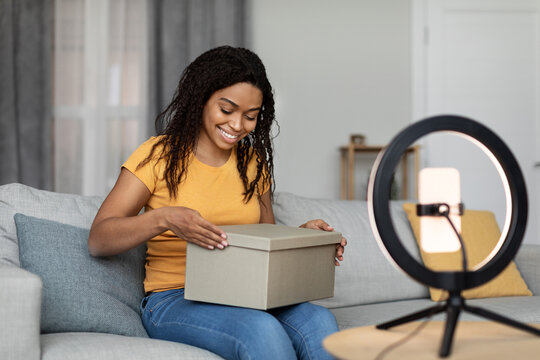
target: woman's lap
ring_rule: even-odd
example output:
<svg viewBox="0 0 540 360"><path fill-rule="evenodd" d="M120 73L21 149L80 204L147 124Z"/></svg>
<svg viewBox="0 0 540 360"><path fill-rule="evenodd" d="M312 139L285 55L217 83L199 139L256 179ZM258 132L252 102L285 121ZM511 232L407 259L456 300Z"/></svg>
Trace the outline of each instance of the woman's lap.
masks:
<svg viewBox="0 0 540 360"><path fill-rule="evenodd" d="M338 329L332 314L326 309L312 304L306 303L266 311L197 302L184 299L182 289L153 294L142 301L147 305L141 309L144 325L150 337L179 342L207 349L227 359L295 359L297 356L302 359L320 359L331 358L322 347L322 339Z"/></svg>

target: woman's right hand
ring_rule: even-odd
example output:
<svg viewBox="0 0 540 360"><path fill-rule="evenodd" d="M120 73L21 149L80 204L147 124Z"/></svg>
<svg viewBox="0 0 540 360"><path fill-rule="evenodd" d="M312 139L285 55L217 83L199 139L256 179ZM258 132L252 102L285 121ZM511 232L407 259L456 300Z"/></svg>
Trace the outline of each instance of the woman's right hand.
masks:
<svg viewBox="0 0 540 360"><path fill-rule="evenodd" d="M202 247L210 249L218 248L223 249L228 246L226 234L216 226L202 217L198 211L185 207L168 207L162 209L166 211L165 218L167 227L180 238Z"/></svg>

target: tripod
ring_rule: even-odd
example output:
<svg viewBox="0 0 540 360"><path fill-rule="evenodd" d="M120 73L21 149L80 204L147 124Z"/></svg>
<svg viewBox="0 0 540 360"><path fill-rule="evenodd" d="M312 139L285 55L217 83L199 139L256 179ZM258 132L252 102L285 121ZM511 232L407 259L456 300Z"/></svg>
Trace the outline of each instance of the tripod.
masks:
<svg viewBox="0 0 540 360"><path fill-rule="evenodd" d="M377 325L376 328L384 330L413 321L443 312L447 313L445 328L441 345L439 352L439 357L445 357L449 356L458 319L462 310L509 326L529 332L536 335L540 336L540 329L528 325L479 307L467 305L460 291L451 291L448 298L444 304L439 304L411 314Z"/></svg>
<svg viewBox="0 0 540 360"><path fill-rule="evenodd" d="M439 352L439 357L447 357L450 353L456 326L461 311L465 311L509 326L529 332L536 335L540 336L540 329L527 325L485 309L478 307L467 305L461 293L465 280L467 265L467 259L464 242L460 234L449 217L450 207L447 203L436 203L434 204L421 204L417 205L417 214L420 216L441 216L446 218L456 235L459 241L461 246L463 265L463 272L452 273L455 285L454 290L449 290L449 296L444 304L438 304L428 308L376 326L376 328L386 330L392 327L437 314L443 312L447 313L446 323L441 346ZM463 213L463 204L458 205L460 217Z"/></svg>

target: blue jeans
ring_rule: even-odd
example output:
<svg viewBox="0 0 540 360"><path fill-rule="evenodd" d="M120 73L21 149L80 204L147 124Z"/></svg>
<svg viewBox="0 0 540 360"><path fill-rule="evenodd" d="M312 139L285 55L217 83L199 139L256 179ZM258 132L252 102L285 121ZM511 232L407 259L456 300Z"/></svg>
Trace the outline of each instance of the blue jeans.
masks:
<svg viewBox="0 0 540 360"><path fill-rule="evenodd" d="M335 318L326 308L309 303L305 303L273 309L266 311L198 302L184 299L184 289L177 289L163 292L153 293L142 300L141 305L142 321L150 337L183 343L206 349L226 359L259 360L314 359L333 359L322 347L322 341L325 337L338 330Z"/></svg>

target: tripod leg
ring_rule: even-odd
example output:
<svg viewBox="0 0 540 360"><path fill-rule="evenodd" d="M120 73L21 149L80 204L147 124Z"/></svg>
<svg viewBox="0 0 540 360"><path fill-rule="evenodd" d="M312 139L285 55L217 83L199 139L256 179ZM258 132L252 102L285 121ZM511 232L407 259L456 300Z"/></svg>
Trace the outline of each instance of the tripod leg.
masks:
<svg viewBox="0 0 540 360"><path fill-rule="evenodd" d="M445 311L446 307L446 304L440 304L405 316L383 323L376 326L377 329L381 329L385 330L390 328L396 326L410 322Z"/></svg>
<svg viewBox="0 0 540 360"><path fill-rule="evenodd" d="M456 326L460 312L460 307L454 306L448 306L447 311L447 318L446 322L445 329L441 346L439 353L440 357L447 357L450 353Z"/></svg>
<svg viewBox="0 0 540 360"><path fill-rule="evenodd" d="M540 337L540 329L536 328L509 318L498 314L488 310L477 307L471 306L465 304L463 307L464 310L497 322L516 328L523 330L536 335Z"/></svg>

